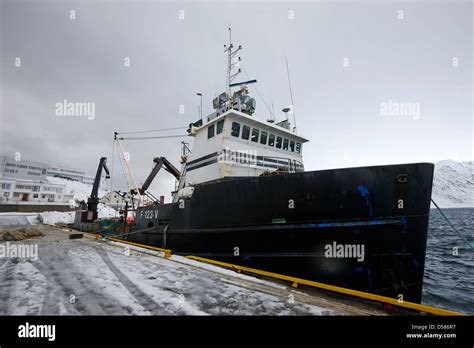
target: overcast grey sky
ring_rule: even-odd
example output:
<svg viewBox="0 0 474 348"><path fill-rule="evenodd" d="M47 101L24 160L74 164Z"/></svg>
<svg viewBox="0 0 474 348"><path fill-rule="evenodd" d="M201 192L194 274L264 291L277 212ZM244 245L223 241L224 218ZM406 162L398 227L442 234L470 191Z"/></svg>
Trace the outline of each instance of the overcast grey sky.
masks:
<svg viewBox="0 0 474 348"><path fill-rule="evenodd" d="M471 1L339 1L271 2L206 1L184 2L142 1L1 1L1 87L0 152L10 154L20 152L25 159L46 161L85 169L90 174L94 174L100 156L111 156L113 131L141 130L184 126L197 119L198 92L203 92L204 114L212 112L212 98L225 88L225 57L223 46L228 40L228 25L232 26L234 43L243 45L242 64L251 77L258 80L257 87L268 104L273 102L277 117L283 117L281 109L291 104L285 66L285 52L289 60L298 132L311 140L303 149L306 170L365 165L426 161L434 162L444 159L473 160L473 49L473 6ZM151 168L153 156L165 156L178 165L181 138L123 143L131 155L131 162L138 181L143 181ZM95 119L89 120L85 117L63 117L55 115L55 104L64 100L95 103ZM381 105L390 101L397 103L412 102L419 106L419 115L381 115ZM152 190L169 192L173 179L162 172ZM266 119L269 115L262 101L251 88L257 99L256 117ZM122 173L116 157L114 173L118 184ZM130 57L130 67L123 66L125 57ZM186 107L183 115L179 113L179 105ZM21 66L15 66L17 57L21 59ZM71 19L71 10L75 11L75 19Z"/></svg>

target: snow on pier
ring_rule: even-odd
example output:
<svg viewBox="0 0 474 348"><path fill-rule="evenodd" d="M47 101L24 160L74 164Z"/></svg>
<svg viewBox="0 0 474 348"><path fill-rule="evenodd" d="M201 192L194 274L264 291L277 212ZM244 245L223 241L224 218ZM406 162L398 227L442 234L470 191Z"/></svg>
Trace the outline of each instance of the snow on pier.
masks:
<svg viewBox="0 0 474 348"><path fill-rule="evenodd" d="M177 256L163 258L156 252L115 242L98 240L88 236L81 239L69 239L70 231L45 225L36 225L45 236L16 242L9 242L9 246L20 244L37 245L38 259L18 258L0 258L0 315L350 315L385 314L368 306L358 305L343 299L330 298L327 294L317 293L304 289L294 289L288 284L272 282ZM7 246L6 242L0 241L0 248Z"/></svg>

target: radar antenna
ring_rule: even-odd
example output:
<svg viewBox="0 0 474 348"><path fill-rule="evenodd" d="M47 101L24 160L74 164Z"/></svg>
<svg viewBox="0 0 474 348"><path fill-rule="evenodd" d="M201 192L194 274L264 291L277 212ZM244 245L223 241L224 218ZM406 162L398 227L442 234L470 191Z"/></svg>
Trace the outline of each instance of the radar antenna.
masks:
<svg viewBox="0 0 474 348"><path fill-rule="evenodd" d="M229 26L229 45L224 45L224 50L227 54L227 63L226 86L225 92L222 93L213 99L213 108L216 110L215 117L231 109L234 109L252 116L255 111L256 105L256 100L248 95L248 84L252 84L258 82L255 79L241 82L232 82L241 72L246 72L240 67L241 57L235 55L243 48L240 44L234 51L234 46L232 42L232 36L231 29ZM232 87L240 87L239 90L232 94Z"/></svg>

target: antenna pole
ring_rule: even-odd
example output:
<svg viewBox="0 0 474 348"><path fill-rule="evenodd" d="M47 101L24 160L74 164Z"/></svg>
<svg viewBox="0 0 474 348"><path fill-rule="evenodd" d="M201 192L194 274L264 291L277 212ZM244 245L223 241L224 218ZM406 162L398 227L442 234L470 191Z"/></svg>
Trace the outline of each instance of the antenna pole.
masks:
<svg viewBox="0 0 474 348"><path fill-rule="evenodd" d="M231 84L233 80L241 71L240 67L237 72L233 73L232 74L232 70L237 64L232 63L232 60L238 51L239 51L243 48L239 45L239 46L234 52L233 49L234 47L232 41L231 29L229 26L229 46L224 45L224 52L227 52L228 55L227 60L227 67L226 86L226 90L229 96L230 99L231 95ZM238 57L238 61L240 61L240 57Z"/></svg>
<svg viewBox="0 0 474 348"><path fill-rule="evenodd" d="M199 113L200 119L202 122L202 112L203 114L202 105L202 93L199 92L195 94L200 97L200 102Z"/></svg>
<svg viewBox="0 0 474 348"><path fill-rule="evenodd" d="M231 68L232 60L231 62L232 56L232 47L233 49L231 34L231 29L229 26L229 46L227 50L228 54L227 70L226 83L226 89L230 98L231 94L231 89L230 85L231 81Z"/></svg>
<svg viewBox="0 0 474 348"><path fill-rule="evenodd" d="M293 130L295 131L296 134L296 118L295 114L293 97L292 90L290 75L288 61L286 53L285 55L285 59L286 63L287 73L289 85L290 97L292 105L292 109L294 121L294 126Z"/></svg>

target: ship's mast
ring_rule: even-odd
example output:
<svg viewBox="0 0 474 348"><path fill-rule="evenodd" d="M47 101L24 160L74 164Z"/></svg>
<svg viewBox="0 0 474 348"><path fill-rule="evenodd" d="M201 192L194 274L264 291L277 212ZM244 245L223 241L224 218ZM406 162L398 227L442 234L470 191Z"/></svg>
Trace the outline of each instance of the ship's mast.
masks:
<svg viewBox="0 0 474 348"><path fill-rule="evenodd" d="M256 102L255 99L249 96L247 85L258 82L256 80L252 80L234 83L233 81L243 70L240 66L241 58L237 54L242 48L241 44L234 51L234 46L232 42L232 37L231 28L229 28L229 44L224 46L224 52L227 53L227 61L226 82L225 91L215 98L213 100L213 106L216 111L213 117L215 117L231 109L235 109L248 114L248 115L252 115L255 111ZM240 90L236 92L232 95L232 87L240 87Z"/></svg>
<svg viewBox="0 0 474 348"><path fill-rule="evenodd" d="M231 28L229 28L229 46L224 45L224 50L227 54L227 63L226 86L226 91L231 99L231 84L235 77L241 73L241 69L240 69L239 65L241 58L239 57L235 58L235 55L243 48L240 44L237 49L233 51L234 45L233 47L232 39ZM238 67L238 71L234 72L234 68Z"/></svg>

